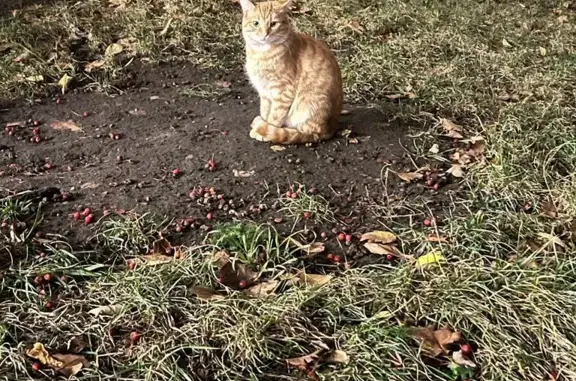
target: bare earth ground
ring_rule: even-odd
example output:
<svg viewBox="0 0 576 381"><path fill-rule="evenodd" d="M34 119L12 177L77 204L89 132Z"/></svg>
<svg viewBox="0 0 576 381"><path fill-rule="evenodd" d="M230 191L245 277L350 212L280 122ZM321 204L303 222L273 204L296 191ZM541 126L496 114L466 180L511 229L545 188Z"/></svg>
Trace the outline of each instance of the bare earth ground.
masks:
<svg viewBox="0 0 576 381"><path fill-rule="evenodd" d="M318 145L278 148L249 139L248 127L258 109L256 95L243 76L238 4L232 1L148 0L22 1L0 3L0 241L0 378L5 380L73 378L83 380L483 380L540 381L575 380L576 270L576 60L576 2L543 2L407 1L354 0L339 4L322 0L299 2L293 12L298 27L330 43L343 69L349 114L341 117L339 136ZM88 208L94 219L88 223L73 214ZM362 234L379 230L366 247Z"/></svg>

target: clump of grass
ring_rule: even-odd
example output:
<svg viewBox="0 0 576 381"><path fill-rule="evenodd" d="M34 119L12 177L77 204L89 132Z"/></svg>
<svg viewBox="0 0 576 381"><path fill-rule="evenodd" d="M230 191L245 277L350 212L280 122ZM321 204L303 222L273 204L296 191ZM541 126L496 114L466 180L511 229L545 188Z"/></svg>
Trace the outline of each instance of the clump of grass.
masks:
<svg viewBox="0 0 576 381"><path fill-rule="evenodd" d="M98 244L110 253L120 256L132 256L143 253L148 252L153 241L160 238L159 233L167 226L169 221L167 219L161 220L148 213L140 215L132 214L108 217L98 222L97 231L93 238Z"/></svg>
<svg viewBox="0 0 576 381"><path fill-rule="evenodd" d="M17 200L8 199L0 201L0 221L4 221L8 223L20 221L31 214L36 212L35 206L31 201Z"/></svg>
<svg viewBox="0 0 576 381"><path fill-rule="evenodd" d="M300 186L297 192L289 192L278 199L281 206L280 212L296 222L295 223L303 219L307 219L316 223L322 224L327 224L334 223L336 220L334 216L334 209L325 198L320 195L307 193L305 186Z"/></svg>

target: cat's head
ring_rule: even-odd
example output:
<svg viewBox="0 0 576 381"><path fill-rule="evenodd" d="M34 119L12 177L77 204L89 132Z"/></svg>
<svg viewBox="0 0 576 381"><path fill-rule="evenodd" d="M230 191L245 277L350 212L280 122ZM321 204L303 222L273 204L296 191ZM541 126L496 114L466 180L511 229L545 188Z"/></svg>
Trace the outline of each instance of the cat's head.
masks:
<svg viewBox="0 0 576 381"><path fill-rule="evenodd" d="M289 10L292 0L270 1L257 3L253 3L249 0L239 0L243 11L242 32L247 44L257 47L263 48L284 43L290 36L292 32L292 26L288 16Z"/></svg>

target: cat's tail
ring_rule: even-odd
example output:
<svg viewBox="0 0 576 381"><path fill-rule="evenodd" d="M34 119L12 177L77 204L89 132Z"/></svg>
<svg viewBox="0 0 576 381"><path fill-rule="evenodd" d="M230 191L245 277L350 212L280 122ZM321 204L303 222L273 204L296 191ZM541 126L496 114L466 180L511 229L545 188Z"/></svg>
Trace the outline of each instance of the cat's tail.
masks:
<svg viewBox="0 0 576 381"><path fill-rule="evenodd" d="M298 144L315 143L330 138L332 135L325 135L305 133L295 128L280 128L269 125L263 125L256 128L256 133L263 137L263 140L276 144Z"/></svg>

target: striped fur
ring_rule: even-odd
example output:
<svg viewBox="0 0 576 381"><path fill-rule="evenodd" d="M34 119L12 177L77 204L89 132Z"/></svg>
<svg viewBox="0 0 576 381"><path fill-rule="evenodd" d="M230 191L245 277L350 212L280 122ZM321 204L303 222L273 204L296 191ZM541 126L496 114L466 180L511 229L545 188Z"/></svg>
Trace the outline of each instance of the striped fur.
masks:
<svg viewBox="0 0 576 381"><path fill-rule="evenodd" d="M240 0L243 11L242 31L246 44L246 69L251 82L260 95L260 114L252 123L250 135L254 139L280 144L300 144L320 141L333 137L342 108L343 94L341 73L335 57L331 51L323 42L301 33L294 31L288 16L290 1L278 2L272 1L254 4L248 0Z"/></svg>

